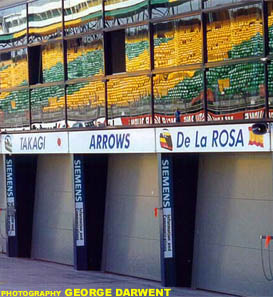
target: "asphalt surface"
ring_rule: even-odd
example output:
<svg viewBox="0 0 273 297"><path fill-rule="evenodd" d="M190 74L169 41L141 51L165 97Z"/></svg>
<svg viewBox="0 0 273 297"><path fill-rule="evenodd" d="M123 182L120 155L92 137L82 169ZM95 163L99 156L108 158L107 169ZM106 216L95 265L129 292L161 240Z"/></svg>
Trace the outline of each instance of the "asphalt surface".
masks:
<svg viewBox="0 0 273 297"><path fill-rule="evenodd" d="M116 289L123 289L122 293L126 289L163 289L159 283L135 278L121 276L102 272L80 271L75 271L73 267L59 264L33 260L26 259L10 258L0 253L0 296L3 296L4 291L57 291L61 291L59 296L66 296L65 290L69 289L73 289L73 296L75 296L74 289L112 289L112 293L111 296L116 296ZM176 288L172 288L169 296L210 297L226 297L229 295L225 295L190 289ZM91 296L89 292L87 296ZM165 292L163 296L167 296Z"/></svg>

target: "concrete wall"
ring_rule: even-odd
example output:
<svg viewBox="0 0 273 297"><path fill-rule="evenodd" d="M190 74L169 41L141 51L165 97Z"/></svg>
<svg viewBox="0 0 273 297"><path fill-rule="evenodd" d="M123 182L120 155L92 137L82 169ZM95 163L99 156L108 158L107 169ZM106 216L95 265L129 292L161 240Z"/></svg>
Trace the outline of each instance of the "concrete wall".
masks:
<svg viewBox="0 0 273 297"><path fill-rule="evenodd" d="M7 207L6 203L5 188L5 181L4 156L0 156L0 208L5 208ZM6 231L6 211L1 211L0 214L0 253L6 253L7 236Z"/></svg>
<svg viewBox="0 0 273 297"><path fill-rule="evenodd" d="M67 264L73 264L73 219L74 209L72 194L72 165L71 156L67 155L44 155L38 157L35 201L34 212L32 251L32 258L41 259Z"/></svg>
<svg viewBox="0 0 273 297"><path fill-rule="evenodd" d="M106 271L156 280L160 280L160 244L159 219L154 217L154 208L159 206L157 159L156 155L149 155L118 155L110 156L108 168L108 178L105 221L103 266Z"/></svg>
<svg viewBox="0 0 273 297"><path fill-rule="evenodd" d="M195 287L211 290L251 296L273 296L273 282L266 282L262 270L259 234L273 234L273 210L272 187L272 166L271 153L257 154L217 154L201 155L200 163L195 241L193 283Z"/></svg>

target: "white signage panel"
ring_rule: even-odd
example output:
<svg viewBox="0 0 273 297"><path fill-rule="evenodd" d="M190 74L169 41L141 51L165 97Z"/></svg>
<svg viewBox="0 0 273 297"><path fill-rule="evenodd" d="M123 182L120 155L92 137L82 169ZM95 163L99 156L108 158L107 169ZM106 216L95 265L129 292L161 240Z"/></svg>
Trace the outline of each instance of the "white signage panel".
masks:
<svg viewBox="0 0 273 297"><path fill-rule="evenodd" d="M85 240L84 235L84 211L83 202L76 202L75 206L76 220L75 218L76 240L76 246L82 246L86 245L84 243Z"/></svg>
<svg viewBox="0 0 273 297"><path fill-rule="evenodd" d="M167 128L156 128L156 151L160 153L175 153L179 152L183 153L198 152L263 152L270 151L270 133L268 132L264 135L257 135L253 133L251 124L244 124L240 125L199 126Z"/></svg>
<svg viewBox="0 0 273 297"><path fill-rule="evenodd" d="M70 153L155 153L155 129L148 128L146 129L132 129L110 130L93 131L79 132L69 132L69 143Z"/></svg>
<svg viewBox="0 0 273 297"><path fill-rule="evenodd" d="M163 208L163 232L164 254L164 258L173 258L173 243L172 224L172 212L171 208Z"/></svg>
<svg viewBox="0 0 273 297"><path fill-rule="evenodd" d="M109 130L57 132L39 133L1 134L1 149L3 154L55 154L76 153L74 154L89 153L93 154L100 153L107 153L111 154L116 153L175 153L179 152L184 153L199 152L267 152L273 149L270 130L263 135L257 135L253 133L251 124L244 124L240 125L223 125L201 126L158 128L124 129L117 129Z"/></svg>
<svg viewBox="0 0 273 297"><path fill-rule="evenodd" d="M47 133L35 133L13 134L7 134L1 136L2 146L2 152L5 154L53 154L68 153L68 133L64 132L57 133L53 132Z"/></svg>

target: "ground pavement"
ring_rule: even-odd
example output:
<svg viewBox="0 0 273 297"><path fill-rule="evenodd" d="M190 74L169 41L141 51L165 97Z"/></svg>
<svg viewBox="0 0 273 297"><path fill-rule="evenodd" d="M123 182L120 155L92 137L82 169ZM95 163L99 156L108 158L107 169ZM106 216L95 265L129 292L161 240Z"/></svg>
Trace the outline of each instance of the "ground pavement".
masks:
<svg viewBox="0 0 273 297"><path fill-rule="evenodd" d="M112 296L118 296L117 289L121 289L119 292L125 293L125 289L164 289L160 284L161 283L134 278L121 276L113 274L99 272L83 271L75 271L73 267L69 266L46 262L26 259L10 258L0 253L0 296L9 296L5 292L16 291L61 291L59 296L69 296L65 294L65 290L72 288L73 292L70 296L77 296L74 289L112 289ZM203 291L179 288L172 288L169 296L205 297L226 297L229 295L225 295ZM86 294L87 291L81 291L80 293ZM87 296L91 296L89 290ZM167 296L165 291L164 296ZM66 292L71 293L71 291Z"/></svg>

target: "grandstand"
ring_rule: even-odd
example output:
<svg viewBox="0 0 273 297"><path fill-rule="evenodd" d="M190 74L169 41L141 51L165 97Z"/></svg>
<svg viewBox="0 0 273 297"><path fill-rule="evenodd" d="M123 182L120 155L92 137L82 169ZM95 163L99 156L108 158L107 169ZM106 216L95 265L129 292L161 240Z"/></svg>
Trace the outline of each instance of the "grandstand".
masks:
<svg viewBox="0 0 273 297"><path fill-rule="evenodd" d="M130 28L126 30L125 46L126 64L126 72L133 72L137 70L139 71L144 70L149 70L150 66L150 54L148 36L148 30L147 26L141 26L134 28Z"/></svg>
<svg viewBox="0 0 273 297"><path fill-rule="evenodd" d="M202 62L202 47L201 24L200 20L197 16L193 18L187 19L180 21L173 21L172 23L160 24L156 24L155 29L154 50L155 68L168 67L189 64L196 64Z"/></svg>
<svg viewBox="0 0 273 297"><path fill-rule="evenodd" d="M27 51L23 49L22 50L14 51L5 56L2 62L0 70L0 85L1 89L7 89L20 86L26 86L28 83L28 72L27 55Z"/></svg>
<svg viewBox="0 0 273 297"><path fill-rule="evenodd" d="M262 55L263 51L263 24L260 6L256 4L237 8L226 9L219 12L207 14L207 52L208 62L240 59ZM207 89L213 93L209 106L210 112L217 114L228 114L236 112L236 103L239 110L259 108L264 106L264 98L259 99L261 89L265 84L261 65L241 64L227 66L219 66L214 69L209 69L207 76ZM64 58L67 62L67 80L104 76L104 61L102 35L89 35L84 38L72 39L67 40L67 57L63 57L63 47L61 42L51 42L47 45L43 45L41 54L43 83L64 82ZM198 15L180 20L155 24L153 43L153 57L155 69L202 64L202 35L201 20ZM159 74L154 77L154 103L159 112L168 105L168 109L164 111L164 115L173 115L175 108L179 107L182 113L194 112L196 106L195 102L202 101L203 85L200 70L191 70L186 72ZM56 0L48 6L46 1L41 0L29 3L29 42L36 42L45 39L53 40L61 36L61 22L60 3ZM150 49L147 26L139 26L126 29L125 40L125 72L150 71ZM128 78L125 83L128 92L122 91L115 81L110 79L107 87L109 106L127 106L127 114L137 116L138 110L131 106L138 101L140 106L152 92L140 76L136 87L133 79ZM28 85L28 70L25 50L13 51L17 58L3 58L0 70L1 86L2 90ZM100 2L90 2L65 1L65 18L66 28L83 28L89 32L93 29L86 27L88 20L93 20L93 16L99 11ZM129 3L112 2L108 1L106 5L106 16L121 18L123 13L128 16L129 10L137 13L137 9ZM46 94L42 100L43 112L48 113L64 108L64 100L58 91L54 96ZM83 100L81 95L67 101L67 108L72 109L90 106L90 97L101 99L102 87L95 88L99 83L94 82L94 94ZM27 99L25 108L22 104L11 105L12 92L7 91L1 94L1 109L8 114L27 109ZM269 47L273 39L273 24L272 15L268 14ZM8 20L12 18L5 17L5 27L11 27L11 31L20 35L20 24L8 25ZM90 89L92 82L83 82L75 88L76 94L80 94L78 88L82 85L82 94L86 94L85 88ZM23 9L16 14L23 16L18 20L24 24L25 17ZM96 100L91 104L96 108L97 103L100 107L103 100ZM249 102L256 98L258 102L250 106ZM269 93L273 92L270 80L268 86ZM145 7L145 3L139 2L136 7ZM269 78L273 75L269 66ZM251 100L244 106L242 101ZM222 104L212 102L219 99ZM139 92L130 91L139 88ZM124 114L123 110L117 114ZM236 95L237 99L231 99ZM248 91L244 90L247 85ZM250 79L256 77L254 81ZM70 87L70 92L74 89Z"/></svg>

